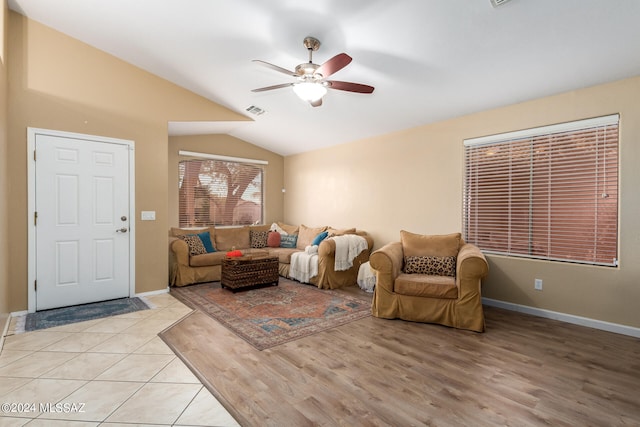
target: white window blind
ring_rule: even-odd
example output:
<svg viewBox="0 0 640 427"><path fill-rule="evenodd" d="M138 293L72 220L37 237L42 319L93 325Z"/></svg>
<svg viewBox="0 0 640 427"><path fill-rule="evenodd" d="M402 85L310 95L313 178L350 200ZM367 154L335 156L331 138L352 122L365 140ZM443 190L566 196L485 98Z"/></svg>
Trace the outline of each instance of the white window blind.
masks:
<svg viewBox="0 0 640 427"><path fill-rule="evenodd" d="M465 182L463 208L464 238L487 252L514 256L612 266L617 265L618 251L618 115L603 117L492 136L465 140Z"/></svg>
<svg viewBox="0 0 640 427"><path fill-rule="evenodd" d="M180 151L179 170L179 227L222 226L262 224L264 216L264 182L266 161L222 156L184 151Z"/></svg>

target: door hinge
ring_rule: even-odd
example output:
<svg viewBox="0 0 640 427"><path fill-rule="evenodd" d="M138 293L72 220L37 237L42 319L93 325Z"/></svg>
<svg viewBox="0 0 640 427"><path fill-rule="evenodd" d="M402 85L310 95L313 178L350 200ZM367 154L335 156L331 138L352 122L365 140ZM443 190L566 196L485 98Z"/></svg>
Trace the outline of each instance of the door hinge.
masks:
<svg viewBox="0 0 640 427"><path fill-rule="evenodd" d="M34 290L37 291L37 280L38 279L34 280Z"/></svg>
<svg viewBox="0 0 640 427"><path fill-rule="evenodd" d="M36 150L34 150L33 156L33 160L36 161Z"/></svg>
<svg viewBox="0 0 640 427"><path fill-rule="evenodd" d="M36 210L34 213L34 226L38 225L37 224L37 222L38 214Z"/></svg>

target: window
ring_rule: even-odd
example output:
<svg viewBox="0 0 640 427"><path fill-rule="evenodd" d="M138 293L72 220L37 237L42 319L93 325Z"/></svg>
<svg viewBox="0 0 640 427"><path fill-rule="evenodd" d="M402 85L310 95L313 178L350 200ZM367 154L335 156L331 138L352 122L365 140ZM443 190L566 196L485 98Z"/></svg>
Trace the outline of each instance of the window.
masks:
<svg viewBox="0 0 640 427"><path fill-rule="evenodd" d="M467 241L490 253L550 260L613 266L617 265L618 235L618 115L609 116L468 140L464 141L465 163L465 182L463 208L464 235Z"/></svg>
<svg viewBox="0 0 640 427"><path fill-rule="evenodd" d="M266 161L235 158L184 151L180 151L179 172L179 227L250 225L263 223L264 193L264 178Z"/></svg>

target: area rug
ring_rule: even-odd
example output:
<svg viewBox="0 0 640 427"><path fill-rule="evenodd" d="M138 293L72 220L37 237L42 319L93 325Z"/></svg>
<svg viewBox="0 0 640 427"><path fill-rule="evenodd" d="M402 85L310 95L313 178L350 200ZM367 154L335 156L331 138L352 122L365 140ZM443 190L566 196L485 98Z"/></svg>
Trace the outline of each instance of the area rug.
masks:
<svg viewBox="0 0 640 427"><path fill-rule="evenodd" d="M24 332L54 327L79 322L134 312L141 310L145 310L150 308L149 304L144 301L141 298L136 297L132 298L125 298L61 308L41 311L27 314L24 323ZM18 326L15 333L22 332Z"/></svg>
<svg viewBox="0 0 640 427"><path fill-rule="evenodd" d="M171 289L171 294L192 308L202 311L222 324L257 349L262 350L329 329L370 315L371 304L369 300L363 300L331 290L321 290L314 286L302 284L281 278L278 286L255 289L234 293L220 287L219 282L201 284Z"/></svg>

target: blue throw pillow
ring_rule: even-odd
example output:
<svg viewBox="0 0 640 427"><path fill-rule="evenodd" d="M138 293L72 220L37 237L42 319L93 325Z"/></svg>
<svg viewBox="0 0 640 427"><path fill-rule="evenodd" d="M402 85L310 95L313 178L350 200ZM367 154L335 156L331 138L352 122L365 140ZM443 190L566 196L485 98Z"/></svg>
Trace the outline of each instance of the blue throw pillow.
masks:
<svg viewBox="0 0 640 427"><path fill-rule="evenodd" d="M328 235L328 231L324 231L324 232L319 233L313 240L311 245L319 245Z"/></svg>
<svg viewBox="0 0 640 427"><path fill-rule="evenodd" d="M198 233L197 235L200 239L202 241L203 245L208 253L216 252L215 247L214 249L211 239L210 234L207 230L207 232Z"/></svg>
<svg viewBox="0 0 640 427"><path fill-rule="evenodd" d="M298 235L283 235L281 236L281 240L280 247L283 248L296 248L297 241Z"/></svg>

